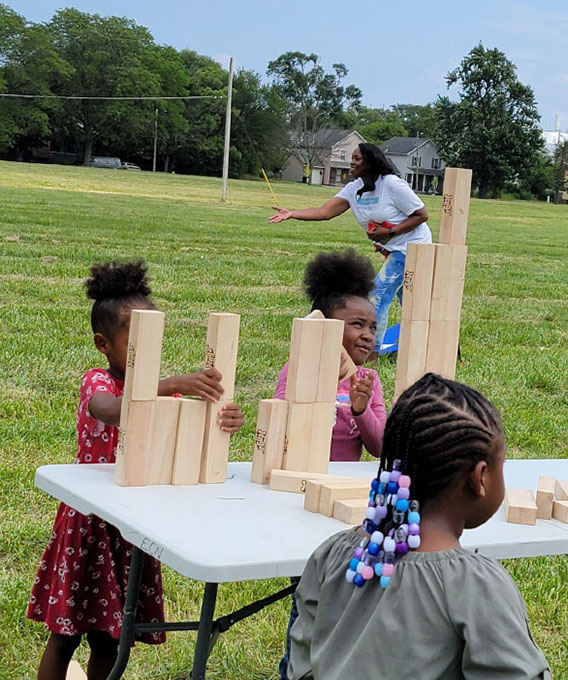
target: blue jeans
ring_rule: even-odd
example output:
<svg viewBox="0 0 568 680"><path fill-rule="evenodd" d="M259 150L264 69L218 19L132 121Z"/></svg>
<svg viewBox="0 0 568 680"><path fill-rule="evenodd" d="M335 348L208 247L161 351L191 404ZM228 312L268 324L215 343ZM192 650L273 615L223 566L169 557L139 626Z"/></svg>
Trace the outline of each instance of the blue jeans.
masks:
<svg viewBox="0 0 568 680"><path fill-rule="evenodd" d="M279 680L287 680L287 672L290 655L290 649L291 645L290 632L292 627L298 616L298 612L296 603L295 592L291 596L292 602L289 620L286 633L286 650L279 664ZM290 580L292 584L299 582L300 577L292 577Z"/></svg>
<svg viewBox="0 0 568 680"><path fill-rule="evenodd" d="M395 296L396 296L402 305L402 288L405 264L405 254L399 251L394 251L389 254L375 279L375 286L370 299L376 310L376 324L377 322L376 334L375 351L379 351L381 346L384 334L387 328L389 308Z"/></svg>

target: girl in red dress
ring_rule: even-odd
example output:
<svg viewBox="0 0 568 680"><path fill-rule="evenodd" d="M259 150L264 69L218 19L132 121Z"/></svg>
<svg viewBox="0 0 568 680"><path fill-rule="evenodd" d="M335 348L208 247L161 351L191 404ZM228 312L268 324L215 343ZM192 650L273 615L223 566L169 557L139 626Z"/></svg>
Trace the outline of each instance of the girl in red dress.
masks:
<svg viewBox="0 0 568 680"><path fill-rule="evenodd" d="M94 515L85 516L62 503L59 507L51 535L35 580L27 613L27 617L44 623L51 633L39 667L38 680L65 680L68 665L84 634L91 652L88 666L88 680L101 680L107 677L116 659L131 556L131 544L124 540L116 528ZM89 369L82 377L77 418L77 463L114 463L126 362L131 309L154 309L147 280L145 263L140 261L131 263L112 262L91 267L91 278L86 281L87 295L94 300L91 316L95 347L107 358L108 368ZM170 377L160 381L158 395L169 396L177 393L202 397L211 402L218 401L223 392L220 382L221 374L214 368L196 373ZM137 614L139 621L152 622L163 621L162 587L160 565L152 558L146 557ZM218 423L222 430L236 433L243 424L243 416L237 404L228 404L221 412ZM164 633L145 633L136 638L151 645L164 642Z"/></svg>

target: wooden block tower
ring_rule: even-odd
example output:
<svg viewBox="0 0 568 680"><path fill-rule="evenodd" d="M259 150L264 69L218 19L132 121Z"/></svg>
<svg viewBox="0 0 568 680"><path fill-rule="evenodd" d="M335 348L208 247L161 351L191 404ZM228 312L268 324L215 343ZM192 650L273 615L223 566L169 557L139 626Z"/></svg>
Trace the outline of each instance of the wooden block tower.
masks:
<svg viewBox="0 0 568 680"><path fill-rule="evenodd" d="M321 313L312 312L309 317L293 319L285 400L263 400L260 405L256 433L251 482L268 484L272 469L318 473L324 473L328 471L332 432L335 415L335 404L342 352L343 320L325 319Z"/></svg>
<svg viewBox="0 0 568 680"><path fill-rule="evenodd" d="M206 354L206 367L216 367L223 376L221 383L225 391L222 400L214 405L201 400L157 396L158 390L164 323L164 313L152 310L133 310L131 314L127 364L116 457L115 482L123 486L139 486L155 484L175 484L177 485L225 482L229 448L229 434L221 431L217 423L217 415L224 404L233 400L240 316L232 314L211 314L209 318Z"/></svg>
<svg viewBox="0 0 568 680"><path fill-rule="evenodd" d="M471 183L471 170L446 167L439 244L408 244L403 283L403 295L395 393L396 397L425 373L431 371L451 379L455 377L467 250L465 244Z"/></svg>

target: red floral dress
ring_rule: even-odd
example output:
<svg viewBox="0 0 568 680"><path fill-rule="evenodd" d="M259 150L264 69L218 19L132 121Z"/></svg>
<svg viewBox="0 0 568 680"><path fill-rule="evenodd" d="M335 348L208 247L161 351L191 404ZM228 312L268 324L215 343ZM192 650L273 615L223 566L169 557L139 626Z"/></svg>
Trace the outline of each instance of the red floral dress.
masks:
<svg viewBox="0 0 568 680"><path fill-rule="evenodd" d="M27 613L28 618L45 623L50 632L65 635L82 635L92 630L107 631L114 639L120 636L132 547L120 534L116 528L94 515L85 516L61 502L54 525L35 580ZM78 442L76 463L114 463L119 428L106 425L93 417L88 409L89 400L97 392L107 392L115 396L122 396L123 382L116 379L103 369L90 369L82 378L77 419ZM160 622L164 620L160 563L146 555L145 559L136 620L147 622ZM136 638L142 642L157 644L165 640L165 633L145 633Z"/></svg>

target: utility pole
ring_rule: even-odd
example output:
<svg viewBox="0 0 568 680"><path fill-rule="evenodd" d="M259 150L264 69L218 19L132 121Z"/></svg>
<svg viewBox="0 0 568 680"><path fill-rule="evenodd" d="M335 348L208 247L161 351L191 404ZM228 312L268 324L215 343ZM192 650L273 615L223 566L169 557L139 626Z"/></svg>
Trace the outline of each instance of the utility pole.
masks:
<svg viewBox="0 0 568 680"><path fill-rule="evenodd" d="M225 130L224 151L222 177L222 189L221 200L226 201L228 178L229 157L230 145L231 119L232 101L233 71L233 57L230 58L229 73L229 77L227 103L226 113Z"/></svg>
<svg viewBox="0 0 568 680"><path fill-rule="evenodd" d="M158 107L155 110L155 122L154 139L153 162L153 167L152 172L156 172L157 147L158 125Z"/></svg>

